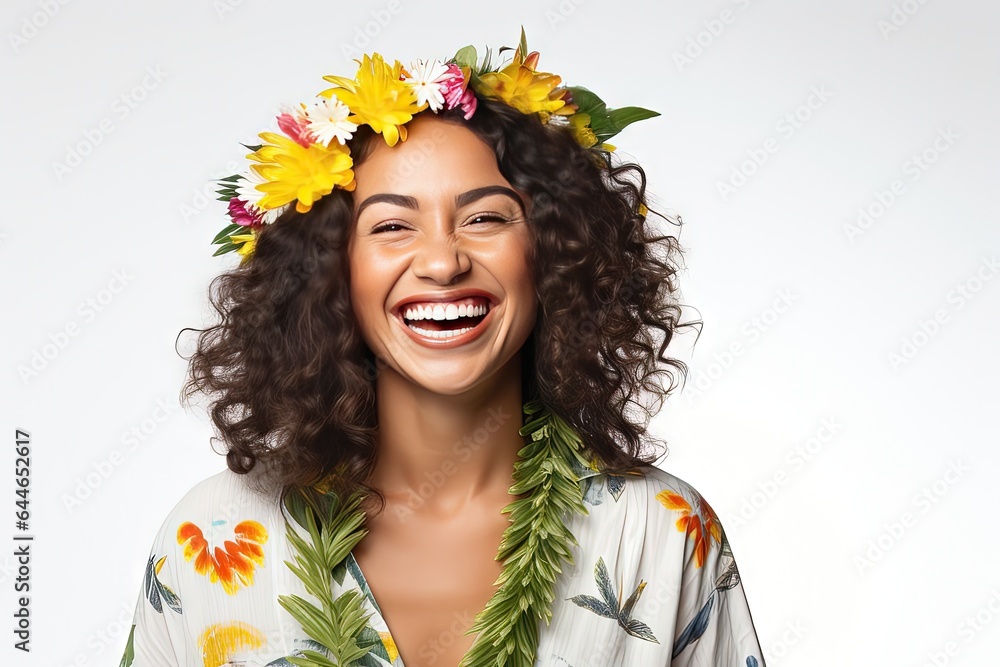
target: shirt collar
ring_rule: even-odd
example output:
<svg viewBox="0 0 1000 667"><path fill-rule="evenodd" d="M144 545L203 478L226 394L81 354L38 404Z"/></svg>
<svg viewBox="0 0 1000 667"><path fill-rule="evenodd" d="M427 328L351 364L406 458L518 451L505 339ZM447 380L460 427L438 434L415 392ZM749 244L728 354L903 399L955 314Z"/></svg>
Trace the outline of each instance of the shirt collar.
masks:
<svg viewBox="0 0 1000 667"><path fill-rule="evenodd" d="M575 457L570 461L571 467L580 482L588 478L600 475L605 473L604 467L600 461L600 457L588 447L585 447L582 452L582 457L591 463L587 466L583 466Z"/></svg>

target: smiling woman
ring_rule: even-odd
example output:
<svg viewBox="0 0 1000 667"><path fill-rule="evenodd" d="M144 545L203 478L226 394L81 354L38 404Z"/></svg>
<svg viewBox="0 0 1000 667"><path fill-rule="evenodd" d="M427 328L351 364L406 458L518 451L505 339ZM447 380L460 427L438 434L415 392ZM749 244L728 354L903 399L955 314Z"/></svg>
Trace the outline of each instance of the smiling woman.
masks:
<svg viewBox="0 0 1000 667"><path fill-rule="evenodd" d="M511 63L495 71L468 46L446 63L418 60L407 70L366 55L355 78L326 77L335 87L277 119L283 135L263 132L250 169L223 182L233 224L217 237L221 252L239 251L240 266L216 278L211 296L220 321L200 334L185 392L214 395L212 419L226 445L228 469L200 483L180 500L154 541L123 665L408 665L667 665L752 667L763 662L733 554L717 515L693 486L653 465L657 444L644 427L687 368L664 353L680 323L676 300L677 238L658 234L648 220L644 173L638 165L618 163L607 140L628 124L657 114L635 107L611 109L587 89L561 87L559 76L537 71L538 53L528 53L523 35Z"/></svg>
<svg viewBox="0 0 1000 667"><path fill-rule="evenodd" d="M531 273L532 239L521 198L500 171L493 150L465 126L433 116L423 116L410 121L407 142L394 148L381 144L355 168L356 221L348 245L352 305L366 345L384 365L378 383L407 383L437 394L452 395L468 392L492 379L519 351L534 328L538 305ZM419 171L403 181L393 177L399 166L422 154L430 154Z"/></svg>

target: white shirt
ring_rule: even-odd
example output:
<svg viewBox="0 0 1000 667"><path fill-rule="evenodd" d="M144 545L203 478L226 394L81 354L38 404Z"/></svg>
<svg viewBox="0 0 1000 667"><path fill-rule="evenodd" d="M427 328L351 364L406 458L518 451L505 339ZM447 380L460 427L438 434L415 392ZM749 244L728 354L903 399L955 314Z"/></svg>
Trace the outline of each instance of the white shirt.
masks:
<svg viewBox="0 0 1000 667"><path fill-rule="evenodd" d="M540 623L535 667L671 666L676 667L763 667L764 663L739 574L724 531L714 511L692 485L656 467L644 467L641 474L612 475L575 466L589 514L572 513L567 524L579 543L573 549L573 560L556 579L551 624ZM275 667L292 664L282 659L304 648L323 651L278 603L278 595L295 594L313 600L284 562L293 558L285 533L285 513L276 499L251 490L245 477L226 470L199 483L186 494L166 518L153 543L122 667ZM380 640L358 665L404 667L390 633L352 553L334 572L333 596L358 588L365 596L365 609L371 613L367 634ZM416 666L432 664L433 646L425 646L411 659ZM642 586L629 615L619 609ZM471 624L472 619L456 618L457 635ZM444 632L441 641L456 635Z"/></svg>

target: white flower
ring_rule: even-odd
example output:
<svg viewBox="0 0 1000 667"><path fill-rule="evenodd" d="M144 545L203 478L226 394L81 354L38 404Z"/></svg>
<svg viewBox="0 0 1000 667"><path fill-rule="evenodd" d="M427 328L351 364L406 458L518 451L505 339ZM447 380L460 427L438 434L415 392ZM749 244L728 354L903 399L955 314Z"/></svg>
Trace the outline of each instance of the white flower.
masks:
<svg viewBox="0 0 1000 667"><path fill-rule="evenodd" d="M259 200L266 194L255 187L267 181L259 175L255 169L250 168L240 174L242 178L238 183L236 190L239 199L245 203L245 207L251 214L256 213L261 214L264 224L271 224L278 218L288 205L268 210L261 209L258 205Z"/></svg>
<svg viewBox="0 0 1000 667"><path fill-rule="evenodd" d="M305 110L305 115L308 120L307 128L321 145L329 146L335 138L342 144L346 143L357 129L358 125L347 120L351 112L349 107L336 97L330 99L321 98Z"/></svg>
<svg viewBox="0 0 1000 667"><path fill-rule="evenodd" d="M428 104L428 108L436 112L444 106L444 98L438 80L446 76L448 72L448 67L436 59L428 60L419 59L412 62L409 71L411 76L403 80L414 87L418 105Z"/></svg>
<svg viewBox="0 0 1000 667"><path fill-rule="evenodd" d="M556 126L568 126L570 125L568 117L564 115L552 114L548 119L547 123Z"/></svg>
<svg viewBox="0 0 1000 667"><path fill-rule="evenodd" d="M266 224L273 224L292 204L286 204L277 208L266 210L262 210L261 212L263 216L262 221Z"/></svg>

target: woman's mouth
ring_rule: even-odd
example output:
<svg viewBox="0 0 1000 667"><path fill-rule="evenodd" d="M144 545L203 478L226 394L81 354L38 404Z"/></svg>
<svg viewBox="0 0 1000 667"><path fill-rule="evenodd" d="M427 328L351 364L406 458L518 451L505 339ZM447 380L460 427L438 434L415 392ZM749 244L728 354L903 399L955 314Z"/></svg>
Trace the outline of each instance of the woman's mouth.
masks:
<svg viewBox="0 0 1000 667"><path fill-rule="evenodd" d="M414 337L422 342L434 341L435 347L445 342L465 343L477 336L492 309L490 301L484 297L474 296L447 302L413 302L400 309L400 318Z"/></svg>

